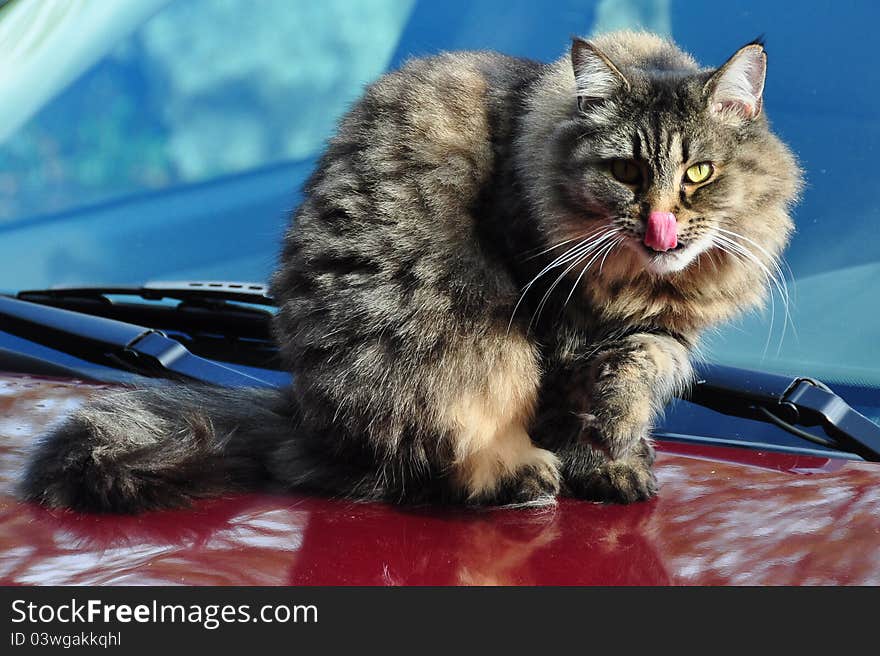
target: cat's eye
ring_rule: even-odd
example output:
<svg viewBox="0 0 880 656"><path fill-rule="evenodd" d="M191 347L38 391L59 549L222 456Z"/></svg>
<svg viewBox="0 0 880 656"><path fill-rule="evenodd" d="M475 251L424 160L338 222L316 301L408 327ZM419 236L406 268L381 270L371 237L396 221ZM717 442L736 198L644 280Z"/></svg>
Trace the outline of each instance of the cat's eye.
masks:
<svg viewBox="0 0 880 656"><path fill-rule="evenodd" d="M632 185L639 183L642 178L642 173L641 169L636 163L631 160L621 159L612 161L610 170L615 179L625 184Z"/></svg>
<svg viewBox="0 0 880 656"><path fill-rule="evenodd" d="M708 162L702 162L690 166L685 172L685 181L688 183L695 184L703 182L709 179L714 172L714 168L712 164Z"/></svg>

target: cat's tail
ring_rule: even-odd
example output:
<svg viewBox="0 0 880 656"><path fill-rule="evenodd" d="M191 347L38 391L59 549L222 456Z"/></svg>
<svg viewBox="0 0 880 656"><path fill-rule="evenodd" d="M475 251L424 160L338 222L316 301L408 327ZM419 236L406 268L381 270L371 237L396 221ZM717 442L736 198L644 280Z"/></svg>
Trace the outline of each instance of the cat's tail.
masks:
<svg viewBox="0 0 880 656"><path fill-rule="evenodd" d="M208 386L165 385L115 391L82 407L42 438L36 445L19 489L24 497L47 506L88 511L129 512L183 506L197 498L239 490L258 489L271 479L271 456L285 440L293 439L297 411L291 393L272 389L231 389ZM302 462L303 471L321 471L314 463Z"/></svg>

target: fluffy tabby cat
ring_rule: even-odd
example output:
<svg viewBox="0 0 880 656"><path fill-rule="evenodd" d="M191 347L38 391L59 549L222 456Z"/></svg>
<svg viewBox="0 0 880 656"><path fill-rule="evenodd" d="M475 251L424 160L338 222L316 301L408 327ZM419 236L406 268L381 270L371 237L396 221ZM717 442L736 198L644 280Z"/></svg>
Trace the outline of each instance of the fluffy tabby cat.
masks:
<svg viewBox="0 0 880 656"><path fill-rule="evenodd" d="M295 381L285 392L175 385L110 393L77 411L39 442L23 482L24 496L52 507L129 512L182 505L195 498L263 486L393 502L533 505L553 503L558 493L592 500L633 502L656 494L650 429L657 412L692 379L689 357L701 331L765 300L771 271L793 228L788 212L801 180L793 155L769 129L761 106L767 60L762 43L747 44L717 70L705 69L667 40L646 33L616 33L573 42L570 55L550 65L486 52L450 53L411 62L373 83L342 121L310 181L286 237L272 289L281 308L273 326L283 358Z"/></svg>

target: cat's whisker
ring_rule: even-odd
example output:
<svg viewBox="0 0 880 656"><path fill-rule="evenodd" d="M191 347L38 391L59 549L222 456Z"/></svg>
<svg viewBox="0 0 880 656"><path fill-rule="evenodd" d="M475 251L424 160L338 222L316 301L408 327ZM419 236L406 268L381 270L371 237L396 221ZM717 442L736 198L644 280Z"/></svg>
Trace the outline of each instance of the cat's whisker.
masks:
<svg viewBox="0 0 880 656"><path fill-rule="evenodd" d="M599 275L601 275L603 266L606 259L608 255L612 251L618 246L625 241L626 237L620 237L615 241L613 245L605 254L602 259L600 263L599 270Z"/></svg>
<svg viewBox="0 0 880 656"><path fill-rule="evenodd" d="M565 270L557 279L542 299L539 308L539 314L541 309L545 303L553 289L572 269L578 265L592 253L596 252L606 241L620 230L612 229L604 233L600 237L596 239L586 248L580 251L574 263Z"/></svg>
<svg viewBox="0 0 880 656"><path fill-rule="evenodd" d="M597 234L602 231L605 226L602 226L594 230L565 240L549 247L541 250L533 255L529 255L523 259L527 260L534 259L563 246L573 241L586 239ZM536 249L532 249L523 253L525 255Z"/></svg>
<svg viewBox="0 0 880 656"><path fill-rule="evenodd" d="M776 277L784 292L785 299L786 321L791 324L792 333L797 341L798 338L796 326L790 313L791 299L786 280L785 273L780 263L784 263L792 280L794 280L794 276L793 272L788 264L781 255L775 256L767 251L764 247L752 240L737 232L723 228L717 227L718 230L732 237L740 239L750 244L760 251L772 264L777 275ZM781 341L777 353L781 352ZM783 338L784 336L785 328L783 328Z"/></svg>
<svg viewBox="0 0 880 656"><path fill-rule="evenodd" d="M732 238L740 239L748 243L760 251L772 265L777 276L785 291L786 298L790 301L784 272L780 264L780 258L771 254L764 248L752 240L736 232L719 227L718 228L719 231L724 233ZM788 267L790 273L792 273L790 267Z"/></svg>
<svg viewBox="0 0 880 656"><path fill-rule="evenodd" d="M593 233L589 237L584 239L576 245L557 257L542 269L536 277L525 287L527 288L539 277L545 273L553 269L563 265L581 255L583 251L588 249L600 240L605 235L596 235Z"/></svg>
<svg viewBox="0 0 880 656"><path fill-rule="evenodd" d="M537 253L531 255L527 255L528 251L522 254L527 256L523 259L528 260L534 259L559 248L573 241L579 240L584 238L589 235L579 235L579 236L570 238L551 246L538 251Z"/></svg>
<svg viewBox="0 0 880 656"><path fill-rule="evenodd" d="M766 356L772 336L775 317L775 301L773 295L774 286L779 293L785 309L784 320L779 345L777 349L777 357L781 349L787 325L788 310L787 301L787 295L783 293L783 288L771 272L748 248L724 235L717 234L712 237L714 243L730 254L737 255L758 266L770 285L771 314L768 337L762 355L762 360ZM720 245L726 243L726 248Z"/></svg>
<svg viewBox="0 0 880 656"><path fill-rule="evenodd" d="M783 327L779 345L777 351L777 355L781 352L782 344L788 323L793 324L789 309L789 297L787 287L783 278L779 279L782 274L780 267L775 267L772 273L764 263L745 246L728 237L721 235L717 235L723 240L742 253L761 268L767 277L769 282L773 284L780 295L785 310Z"/></svg>
<svg viewBox="0 0 880 656"><path fill-rule="evenodd" d="M613 228L603 233L601 236L593 240L588 246L580 251L574 262L557 278L543 296L534 313L529 323L529 328L539 319L544 307L553 291L565 276L605 242L619 232L619 229Z"/></svg>
<svg viewBox="0 0 880 656"><path fill-rule="evenodd" d="M717 261L714 253L710 253L711 257L709 258L711 262L713 269L714 274L718 275L718 261Z"/></svg>
<svg viewBox="0 0 880 656"><path fill-rule="evenodd" d="M773 267L780 280L784 284L785 282L785 276L779 262L779 258L771 254L764 248L752 240L738 233L718 227L719 231L724 233L732 238L743 240L757 249L766 257ZM786 296L788 296L787 291L787 286L786 289Z"/></svg>
<svg viewBox="0 0 880 656"><path fill-rule="evenodd" d="M720 243L726 245L726 252L739 255L742 258L756 265L764 276L767 282L773 286L779 293L782 299L785 300L787 296L784 292L784 288L777 279L775 270L771 271L756 255L745 246L728 237L721 235L715 235L715 244Z"/></svg>
<svg viewBox="0 0 880 656"><path fill-rule="evenodd" d="M771 304L771 312L768 333L762 353L761 360L765 359L772 338L775 314L775 301L773 297L771 288L770 300ZM712 236L711 241L713 245L726 254L743 261L747 261L743 255L732 250L723 243ZM714 266L714 257L713 264Z"/></svg>
<svg viewBox="0 0 880 656"><path fill-rule="evenodd" d="M588 247L588 243L582 241L571 248L561 255L557 257L542 269L523 289L521 300L535 282L542 276L554 268L563 264L578 256L583 249Z"/></svg>
<svg viewBox="0 0 880 656"><path fill-rule="evenodd" d="M599 257L603 255L603 261L608 252L620 241L618 240L612 240L611 242L604 245L597 251L584 267L573 285L571 290L563 304L563 309L565 308L572 297L581 280L586 272Z"/></svg>
<svg viewBox="0 0 880 656"><path fill-rule="evenodd" d="M545 293L538 305L530 320L529 327L538 322L545 306L549 298L553 291L567 274L579 265L588 255L585 255L573 263L556 279Z"/></svg>
<svg viewBox="0 0 880 656"><path fill-rule="evenodd" d="M518 310L532 286L544 275L553 269L564 265L575 259L575 264L606 240L609 235L619 233L619 228L607 228L599 236L594 233L571 248L544 267L524 288L511 314L507 329L508 334ZM567 269L557 281L563 277L571 269Z"/></svg>
<svg viewBox="0 0 880 656"><path fill-rule="evenodd" d="M768 333L762 353L761 358L762 362L766 358L772 338L775 321L775 301L772 287L769 287L770 293L769 297L771 305L770 308L770 320L768 329ZM717 240L713 236L712 243L722 251L744 262L749 262L748 257L737 250L732 250L722 242ZM762 275L764 275L769 285L769 278L767 274L762 271Z"/></svg>
<svg viewBox="0 0 880 656"><path fill-rule="evenodd" d="M719 226L715 226L718 231L735 238L741 239L758 249L769 261L773 263L777 270L781 273L783 273L779 265L779 257L772 254L759 244L747 237L737 232L723 228Z"/></svg>

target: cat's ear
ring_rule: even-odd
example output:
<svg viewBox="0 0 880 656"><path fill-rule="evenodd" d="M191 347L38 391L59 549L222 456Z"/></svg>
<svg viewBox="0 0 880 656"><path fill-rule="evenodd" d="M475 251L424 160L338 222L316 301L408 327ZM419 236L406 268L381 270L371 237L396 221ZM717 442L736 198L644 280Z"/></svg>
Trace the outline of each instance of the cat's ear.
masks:
<svg viewBox="0 0 880 656"><path fill-rule="evenodd" d="M714 115L737 117L741 119L751 120L761 114L763 103L763 93L766 73L767 59L763 44L759 42L753 42L740 49L722 66L713 74L704 87L704 91L708 98L709 108Z"/></svg>
<svg viewBox="0 0 880 656"><path fill-rule="evenodd" d="M622 89L629 89L629 82L609 58L590 42L580 38L574 37L571 48L571 60L576 82L578 106L583 110L589 103L606 99Z"/></svg>

